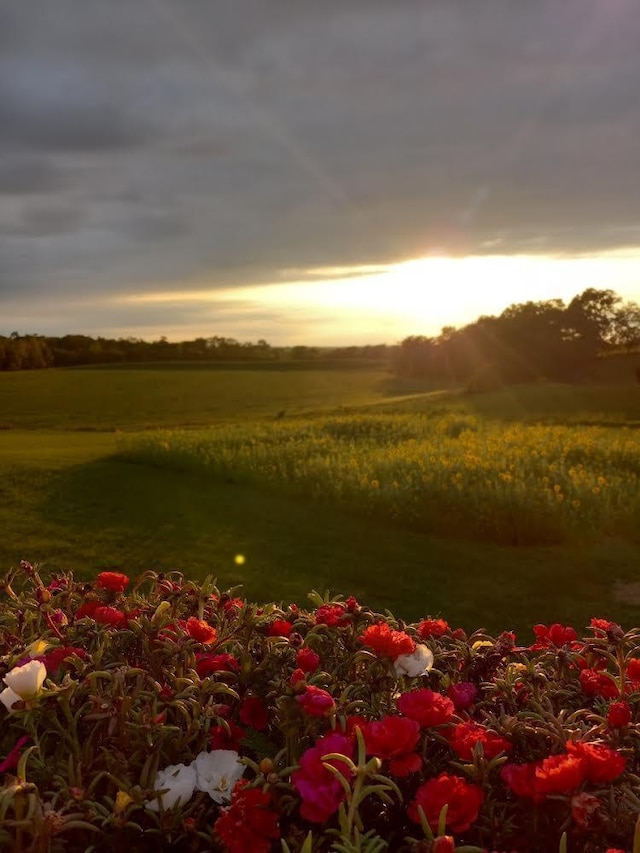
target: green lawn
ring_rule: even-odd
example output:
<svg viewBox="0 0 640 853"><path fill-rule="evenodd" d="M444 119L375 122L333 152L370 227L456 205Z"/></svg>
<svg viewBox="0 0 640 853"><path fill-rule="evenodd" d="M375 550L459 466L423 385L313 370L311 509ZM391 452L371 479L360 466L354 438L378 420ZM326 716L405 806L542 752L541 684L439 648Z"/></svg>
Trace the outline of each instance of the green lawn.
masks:
<svg viewBox="0 0 640 853"><path fill-rule="evenodd" d="M0 420L15 427L0 432L0 565L8 567L23 557L54 568L72 568L87 579L101 569L118 567L133 574L148 568L179 569L191 576L217 575L222 586L242 584L247 595L257 600L296 600L304 604L304 594L312 588L356 595L378 609L388 608L408 620L437 613L466 628L527 629L535 622L556 620L582 625L594 614L619 619L627 626L639 622L638 604L614 595L616 582L632 583L638 575L639 548L631 542L613 540L570 546L512 548L423 534L379 518L374 523L357 514L253 485L213 482L195 474L129 463L115 455L119 438L114 432L82 431L70 427L143 429L153 425L207 424L249 416L273 418L283 408L289 412L296 388L298 410L329 409L361 403L377 404L398 391L379 371L270 373L249 371L155 370L58 371L0 375ZM418 399L422 407L474 406L481 398L432 396ZM507 391L531 410L540 405L541 392L538 388ZM604 413L633 422L634 409L610 406ZM593 392L592 413L602 409L603 394ZM173 388L172 404L162 405L169 388ZM238 553L247 557L241 568L233 560ZM573 389L565 389L566 409ZM494 417L501 403L494 397ZM206 395L202 383L211 383Z"/></svg>

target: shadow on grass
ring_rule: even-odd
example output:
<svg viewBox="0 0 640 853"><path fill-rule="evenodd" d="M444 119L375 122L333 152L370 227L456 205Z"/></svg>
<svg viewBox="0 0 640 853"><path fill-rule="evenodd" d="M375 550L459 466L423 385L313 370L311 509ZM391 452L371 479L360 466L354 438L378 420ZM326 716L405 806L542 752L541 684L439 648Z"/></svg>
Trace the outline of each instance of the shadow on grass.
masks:
<svg viewBox="0 0 640 853"><path fill-rule="evenodd" d="M481 626L494 631L513 628L530 633L530 626L537 621L558 621L584 625L592 614L621 619L637 619L637 608L613 600L611 587L615 578L631 579L633 571L628 545L598 553L557 548L520 549L441 539L346 514L340 510L248 486L215 483L192 474L153 468L109 458L51 473L35 498L24 503L23 523L34 529L34 538L22 536L20 557L44 562L49 568L68 568L89 579L102 569L118 568L134 575L148 568L163 571L179 569L188 577L216 576L222 589L242 583L243 593L253 601L297 601L302 607L311 588L355 596L377 610L389 609L407 621L441 613L452 624L473 630ZM237 567L233 558L242 553L246 564ZM29 484L23 481L17 485L23 495Z"/></svg>

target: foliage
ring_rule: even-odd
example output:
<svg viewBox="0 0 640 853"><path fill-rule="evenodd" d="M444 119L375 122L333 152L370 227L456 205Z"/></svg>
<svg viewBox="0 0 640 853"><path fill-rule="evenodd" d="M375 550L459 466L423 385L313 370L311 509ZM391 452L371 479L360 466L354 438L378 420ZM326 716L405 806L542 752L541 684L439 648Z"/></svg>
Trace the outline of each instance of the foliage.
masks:
<svg viewBox="0 0 640 853"><path fill-rule="evenodd" d="M621 429L513 424L508 426L484 423L469 415L454 413L434 418L405 414L379 414L340 416L220 428L213 431L157 432L136 437L125 444L127 458L160 466L203 471L219 479L244 482L268 482L326 501L338 500L365 513L403 521L419 528L432 531L464 530L466 534L506 544L546 543L594 535L629 534L638 523L637 508L640 504L640 437L637 432Z"/></svg>
<svg viewBox="0 0 640 853"><path fill-rule="evenodd" d="M398 375L424 377L434 380L465 383L473 390L485 390L486 382L491 379L490 390L504 383L530 382L543 379L550 381L577 381L586 378L597 355L618 348L630 349L640 341L640 305L624 301L611 290L589 288L566 304L559 299L510 305L498 316L483 316L459 329L446 326L438 337L411 336L402 341L395 358L395 368Z"/></svg>
<svg viewBox="0 0 640 853"><path fill-rule="evenodd" d="M310 595L311 606L251 604L230 591L222 594L208 578L201 586L178 575L143 574L133 585L123 573L103 572L91 583L76 582L69 572L45 579L26 561L3 578L0 614L0 671L17 693L2 692L0 846L13 851L202 850L239 851L453 851L491 851L603 853L608 849L630 849L640 808L637 792L640 768L640 634L603 619L594 619L584 639L566 625L536 626L533 645L519 645L511 633L469 635L429 616L410 626L355 601ZM28 684L24 672L45 670L47 678Z"/></svg>

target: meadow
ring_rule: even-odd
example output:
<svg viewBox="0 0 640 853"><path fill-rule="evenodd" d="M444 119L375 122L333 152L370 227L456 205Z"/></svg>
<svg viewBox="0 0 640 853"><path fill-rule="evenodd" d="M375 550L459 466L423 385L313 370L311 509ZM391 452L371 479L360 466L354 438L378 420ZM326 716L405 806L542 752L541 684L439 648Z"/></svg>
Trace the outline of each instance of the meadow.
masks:
<svg viewBox="0 0 640 853"><path fill-rule="evenodd" d="M81 577L116 568L131 572L180 569L197 580L214 573L222 587L240 584L249 599L296 601L311 588L359 595L379 609L388 608L407 619L439 614L466 628L529 630L533 622L558 621L584 625L593 614L637 624L639 598L636 590L640 521L640 388L628 382L572 386L522 386L475 396L398 382L379 367L243 369L153 367L81 369L0 374L0 563L7 568L24 557L50 568L71 568Z"/></svg>

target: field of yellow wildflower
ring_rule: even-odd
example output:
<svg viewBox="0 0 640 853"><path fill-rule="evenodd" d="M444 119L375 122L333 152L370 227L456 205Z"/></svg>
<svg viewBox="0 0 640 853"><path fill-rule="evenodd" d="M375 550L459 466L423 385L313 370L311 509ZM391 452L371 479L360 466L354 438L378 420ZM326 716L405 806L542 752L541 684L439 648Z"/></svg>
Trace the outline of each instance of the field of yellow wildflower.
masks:
<svg viewBox="0 0 640 853"><path fill-rule="evenodd" d="M123 444L123 454L134 461L172 468L194 470L223 481L266 484L370 515L393 519L419 529L491 540L503 544L549 544L579 538L608 535L632 535L640 526L640 433L628 427L514 424L496 423L466 414L372 413L228 425L197 431L165 431L139 435Z"/></svg>

